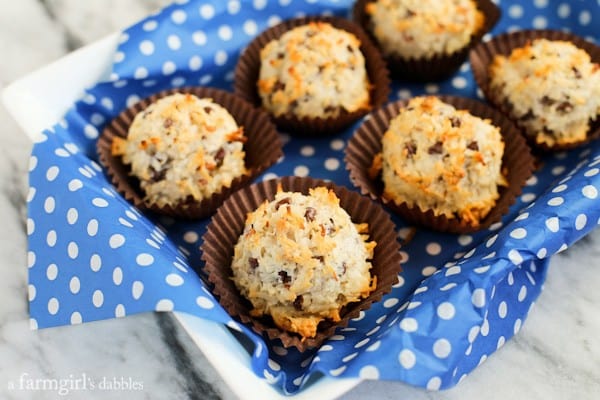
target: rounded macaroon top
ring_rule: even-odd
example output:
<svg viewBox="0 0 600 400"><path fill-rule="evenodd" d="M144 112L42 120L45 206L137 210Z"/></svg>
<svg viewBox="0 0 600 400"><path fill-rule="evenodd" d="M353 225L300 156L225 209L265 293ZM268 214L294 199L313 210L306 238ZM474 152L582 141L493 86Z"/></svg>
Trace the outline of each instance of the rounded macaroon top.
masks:
<svg viewBox="0 0 600 400"><path fill-rule="evenodd" d="M315 337L320 320L330 319L335 322L339 321L341 308L347 304L368 296L376 285L376 279L371 277L370 271L375 242L368 240L368 224L354 224L345 210L340 207L338 198L333 191L323 187L312 188L307 196L297 192L278 192L273 201L266 201L253 212L248 214L243 232L235 246L232 264L233 280L240 291L253 305L252 315L257 316L268 314L281 329L298 333L304 338Z"/></svg>
<svg viewBox="0 0 600 400"><path fill-rule="evenodd" d="M488 121L475 116L464 110L458 110L434 96L412 98L391 122L383 137L381 159L375 159L381 164L384 187L383 196L399 204L405 202L411 207L418 207L423 211L432 210L435 215L444 215L448 218L458 218L472 226L477 226L495 204L499 196L498 185L507 185L502 169L502 161L504 146L500 130Z"/></svg>
<svg viewBox="0 0 600 400"><path fill-rule="evenodd" d="M310 22L285 32L280 38L268 43L260 52L261 63L257 88L264 107L276 117L290 113L298 117L321 118L337 117L343 111L350 112L370 108L370 85L367 73L365 58L360 49L361 43L354 34L337 28L326 22Z"/></svg>
<svg viewBox="0 0 600 400"><path fill-rule="evenodd" d="M130 166L132 175L139 179L141 189L145 192L145 203L162 207L167 205L174 206L198 201L220 191L223 186L231 185L232 180L245 172L243 144L245 140L243 130L225 108L209 99L189 94L177 93L161 98L136 115L130 127L126 139L114 137L111 149L113 155L122 156L123 163Z"/></svg>
<svg viewBox="0 0 600 400"><path fill-rule="evenodd" d="M478 9L475 0L376 0L366 5L366 11L371 20L371 29L384 54L398 56L406 59L413 58L431 58L437 55L448 55L463 48L468 45L473 35L484 26L484 14Z"/></svg>
<svg viewBox="0 0 600 400"><path fill-rule="evenodd" d="M538 144L544 144L548 146L576 143L584 141L590 128L590 122L600 114L600 65L592 62L589 54L568 41L558 40L536 39L522 47L516 48L507 56L497 55L489 67L490 85L493 95L519 124L525 128L526 134Z"/></svg>

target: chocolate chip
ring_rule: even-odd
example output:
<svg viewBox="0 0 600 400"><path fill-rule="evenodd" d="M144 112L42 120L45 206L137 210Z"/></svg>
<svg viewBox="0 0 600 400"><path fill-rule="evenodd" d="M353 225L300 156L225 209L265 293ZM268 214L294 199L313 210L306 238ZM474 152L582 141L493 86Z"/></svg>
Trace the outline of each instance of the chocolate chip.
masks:
<svg viewBox="0 0 600 400"><path fill-rule="evenodd" d="M257 259L252 257L251 256L248 260L249 265L251 269L256 269L259 265L259 263Z"/></svg>
<svg viewBox="0 0 600 400"><path fill-rule="evenodd" d="M416 154L417 150L417 146L416 146L415 142L412 141L405 144L405 148L407 153L408 158L412 158L413 155Z"/></svg>
<svg viewBox="0 0 600 400"><path fill-rule="evenodd" d="M303 297L302 295L298 295L295 299L293 303L294 308L299 311L303 310L302 309L303 303Z"/></svg>
<svg viewBox="0 0 600 400"><path fill-rule="evenodd" d="M285 89L285 84L278 80L274 83L273 88L273 92L282 91Z"/></svg>
<svg viewBox="0 0 600 400"><path fill-rule="evenodd" d="M406 13L406 17L412 17L416 15L416 12L412 11L411 9L407 9Z"/></svg>
<svg viewBox="0 0 600 400"><path fill-rule="evenodd" d="M295 110L298 106L299 103L297 99L293 99L295 100L291 101L289 105L291 110Z"/></svg>
<svg viewBox="0 0 600 400"><path fill-rule="evenodd" d="M455 127L460 127L462 122L460 118L453 116L449 118L451 123L451 126L457 128Z"/></svg>
<svg viewBox="0 0 600 400"><path fill-rule="evenodd" d="M285 284L291 282L291 278L287 273L286 271L282 270L278 272L279 277L280 275L281 281Z"/></svg>
<svg viewBox="0 0 600 400"><path fill-rule="evenodd" d="M170 118L166 118L163 124L164 128L167 129L172 126L174 121Z"/></svg>
<svg viewBox="0 0 600 400"><path fill-rule="evenodd" d="M556 101L549 97L545 95L540 99L540 103L545 106L552 106Z"/></svg>
<svg viewBox="0 0 600 400"><path fill-rule="evenodd" d="M519 120L523 121L527 121L535 118L535 116L533 113L531 109L529 109L527 113L520 117L519 116Z"/></svg>
<svg viewBox="0 0 600 400"><path fill-rule="evenodd" d="M275 208L277 211L282 205L289 204L290 204L291 200L289 197L287 197L282 199L276 203Z"/></svg>
<svg viewBox="0 0 600 400"><path fill-rule="evenodd" d="M150 178L152 182L157 182L165 179L166 177L167 170L166 168L156 169L152 166L150 168L151 174L151 178Z"/></svg>
<svg viewBox="0 0 600 400"><path fill-rule="evenodd" d="M354 51L354 49L349 45L347 45L346 48L350 53L353 53Z"/></svg>
<svg viewBox="0 0 600 400"><path fill-rule="evenodd" d="M284 54L283 52L279 52L278 54L277 52L277 57L278 59L282 59L284 58Z"/></svg>
<svg viewBox="0 0 600 400"><path fill-rule="evenodd" d="M220 147L214 156L215 164L216 162L216 167L219 168L223 163L225 155L225 151L223 147Z"/></svg>
<svg viewBox="0 0 600 400"><path fill-rule="evenodd" d="M477 141L473 140L467 146L467 148L474 151L478 151L479 150L478 143Z"/></svg>
<svg viewBox="0 0 600 400"><path fill-rule="evenodd" d="M311 207L307 207L304 216L307 221L311 222L315 220L315 218L317 211L316 209Z"/></svg>
<svg viewBox="0 0 600 400"><path fill-rule="evenodd" d="M323 111L325 112L323 113L329 113L334 111L338 108L337 107L330 105L329 105L325 107Z"/></svg>
<svg viewBox="0 0 600 400"><path fill-rule="evenodd" d="M346 262L343 262L342 265L342 275L346 273L347 269L347 265Z"/></svg>
<svg viewBox="0 0 600 400"><path fill-rule="evenodd" d="M206 106L205 108L204 106L204 111L208 114L209 114L214 110L210 107Z"/></svg>
<svg viewBox="0 0 600 400"><path fill-rule="evenodd" d="M576 67L572 67L572 72L573 70L576 79L581 79L582 77L581 73L580 72Z"/></svg>
<svg viewBox="0 0 600 400"><path fill-rule="evenodd" d="M569 113L574 109L574 107L571 103L567 101L562 101L557 107L557 111L564 114Z"/></svg>
<svg viewBox="0 0 600 400"><path fill-rule="evenodd" d="M428 153L433 155L434 154L442 154L443 152L443 144L441 141L437 141L434 145L430 146L428 150Z"/></svg>
<svg viewBox="0 0 600 400"><path fill-rule="evenodd" d="M324 263L324 256L314 256L311 258L318 260L322 263Z"/></svg>

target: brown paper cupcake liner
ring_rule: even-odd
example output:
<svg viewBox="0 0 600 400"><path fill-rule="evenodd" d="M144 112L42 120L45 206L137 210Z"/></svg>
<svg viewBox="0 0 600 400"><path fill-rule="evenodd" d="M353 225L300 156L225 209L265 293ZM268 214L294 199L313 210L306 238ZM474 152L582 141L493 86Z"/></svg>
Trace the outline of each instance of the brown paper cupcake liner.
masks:
<svg viewBox="0 0 600 400"><path fill-rule="evenodd" d="M395 55L384 55L393 79L424 82L429 81L440 81L452 75L463 63L467 59L470 49L480 41L484 35L492 29L499 20L501 13L500 9L490 0L476 0L477 8L484 14L485 18L483 27L472 36L470 42L463 48L448 55L439 55L429 58L405 58ZM372 22L365 10L367 4L376 0L357 0L353 8L353 18L367 33L377 46L377 40L372 33Z"/></svg>
<svg viewBox="0 0 600 400"><path fill-rule="evenodd" d="M382 151L382 137L387 130L390 122L398 113L400 109L406 106L409 100L396 101L372 112L354 134L347 145L345 160L353 184L359 188L362 193L380 201L409 222L437 231L455 233L469 233L489 227L493 223L498 222L520 194L523 186L534 170L534 160L527 143L513 123L497 111L481 102L466 98L442 95L437 98L459 109L464 109L476 116L491 120L492 124L500 128L505 145L502 161L502 167L507 169L508 186L499 188L499 198L486 217L481 220L479 225L474 226L455 218L448 218L444 215L436 216L432 210L422 210L418 207L410 207L405 203L398 204L382 197L384 185L381 178L371 179L368 172L372 164L373 158Z"/></svg>
<svg viewBox="0 0 600 400"><path fill-rule="evenodd" d="M268 340L280 339L284 347L296 347L300 352L318 347L339 328L347 326L349 319L357 317L360 311L368 309L375 302L380 300L384 294L389 293L401 270L400 263L399 244L396 239L395 226L383 208L369 199L343 187L310 178L284 177L251 185L235 193L220 207L208 226L201 248L206 272L210 281L214 284L213 292L221 304L231 316L252 327L254 331ZM274 199L279 183L283 190L307 194L310 188L321 186L331 188L339 198L341 207L345 209L355 223L368 222L370 239L377 241L372 262L371 274L377 277L377 287L366 299L346 305L340 314L342 318L338 323L324 321L319 324L317 334L314 338L301 339L298 335L283 330L274 325L270 318L255 318L250 316L251 304L240 294L231 278L232 274L231 265L234 247L243 231L247 213L253 211L266 200Z"/></svg>
<svg viewBox="0 0 600 400"><path fill-rule="evenodd" d="M97 148L100 162L105 168L118 192L127 200L139 209L180 218L196 219L206 217L213 213L225 199L232 193L250 182L261 173L276 162L282 155L282 144L274 125L270 121L267 114L254 108L248 103L232 94L219 89L200 87L189 87L163 91L155 94L137 103L120 114L105 127L97 143ZM175 93L190 93L202 98L210 98L215 102L227 109L239 125L243 127L247 141L244 145L246 173L234 179L229 187L223 187L220 192L214 193L210 198L206 198L196 202L187 202L172 206L168 205L163 207L147 204L144 200L144 194L137 179L130 174L130 167L122 162L121 157L115 156L111 153L111 146L114 136L126 138L128 130L135 116L151 104L161 98Z"/></svg>
<svg viewBox="0 0 600 400"><path fill-rule="evenodd" d="M247 47L239 58L235 71L234 92L257 107L261 107L262 102L257 91L257 85L260 69L260 50L271 41L279 38L286 32L296 27L319 21L329 23L336 28L344 30L353 34L358 38L361 44L360 49L365 58L368 77L372 87L370 93L372 110L387 102L390 91L390 83L389 74L384 61L379 51L373 44L367 34L356 24L351 21L337 17L326 17L313 16L288 20L268 29L255 38ZM352 112L342 111L337 117L321 118L297 117L289 113L278 117L272 116L274 123L282 130L302 136L314 136L337 133L370 111L368 110L359 110Z"/></svg>
<svg viewBox="0 0 600 400"><path fill-rule="evenodd" d="M508 56L514 48L522 47L534 40L542 38L553 40L569 41L579 48L584 50L590 55L592 62L600 64L600 47L574 34L552 30L523 30L499 35L484 43L480 43L470 51L470 61L475 81L488 101L501 111L521 129L525 130L520 121L511 117L510 111L494 92L490 88L489 66L496 55ZM568 150L585 144L600 137L600 117L596 119L591 125L585 140L580 142L550 146L544 143L538 143L528 135L525 135L530 145L534 148L543 152L550 152Z"/></svg>

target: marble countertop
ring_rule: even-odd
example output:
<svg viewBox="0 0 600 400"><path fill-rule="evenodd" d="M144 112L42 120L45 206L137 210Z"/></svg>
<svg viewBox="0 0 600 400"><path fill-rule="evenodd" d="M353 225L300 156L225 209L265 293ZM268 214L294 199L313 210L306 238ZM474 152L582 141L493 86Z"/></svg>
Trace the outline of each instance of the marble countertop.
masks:
<svg viewBox="0 0 600 400"><path fill-rule="evenodd" d="M0 300L0 399L51 399L63 397L55 390L29 390L21 384L29 379L123 379L138 389L125 392L129 399L232 399L236 398L174 318L167 313L138 315L122 319L35 331L30 330L27 306L26 221L27 166L31 143L4 107L0 106L0 174L2 181L0 192L0 216L5 227L0 232ZM553 258L544 290L519 334L491 357L455 388L435 393L413 388L398 382L366 381L341 397L346 400L369 399L478 399L484 396L488 399L523 398L530 399L593 399L600 393L600 315L597 311L600 301L600 231L596 230L571 248ZM0 65L0 87L79 47L126 26L170 1L166 0L22 0L18 2L0 0L0 39L4 58ZM72 391L67 398L105 399L121 398L125 393L117 390Z"/></svg>

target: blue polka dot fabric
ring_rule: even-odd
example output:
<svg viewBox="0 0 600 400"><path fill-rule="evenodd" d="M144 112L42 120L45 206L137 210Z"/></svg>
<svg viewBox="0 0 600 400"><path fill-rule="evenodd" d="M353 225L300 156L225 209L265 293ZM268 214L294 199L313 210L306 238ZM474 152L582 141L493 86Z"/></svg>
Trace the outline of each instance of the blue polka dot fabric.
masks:
<svg viewBox="0 0 600 400"><path fill-rule="evenodd" d="M392 292L340 330L318 350L301 354L278 343L268 343L244 326L232 320L214 298L206 284L198 249L208 221L184 222L141 214L116 193L98 162L94 145L104 125L130 104L163 89L185 86L212 86L231 90L235 64L242 49L261 31L288 18L313 14L349 16L352 0L290 0L216 1L179 1L122 32L109 79L92 86L57 125L45 131L31 153L27 219L30 315L33 329L80 323L152 311L177 311L216 321L245 334L253 344L252 370L285 393L296 393L315 372L335 377L398 380L433 390L453 387L519 331L543 285L550 256L564 250L600 223L600 141L578 149L545 157L506 217L488 229L471 235L442 234L414 228L394 216L402 246L403 270ZM491 35L524 28L551 28L568 30L597 43L600 39L600 5L596 0L569 2L537 0L498 2L504 14ZM329 179L341 185L352 187L343 164L344 149L358 123L344 132L328 138L297 139L282 133L285 157L258 179L292 175ZM427 93L451 94L479 98L468 62L453 76L443 82L424 84L394 84L391 100Z"/></svg>

